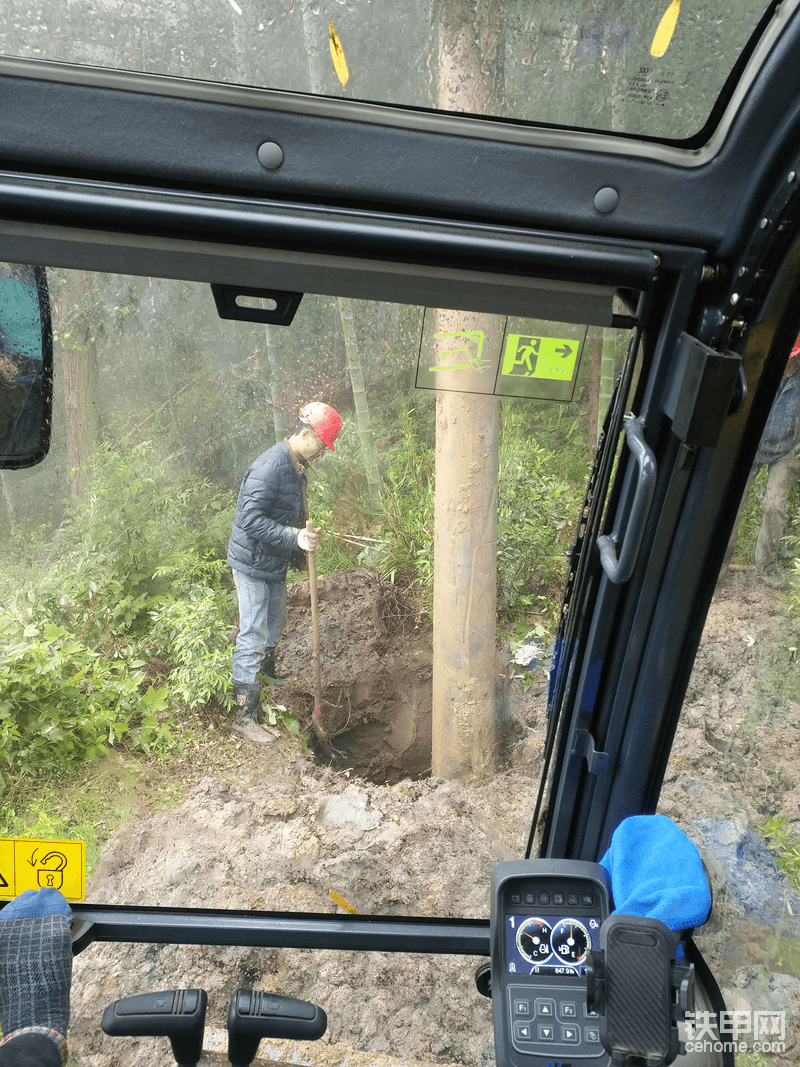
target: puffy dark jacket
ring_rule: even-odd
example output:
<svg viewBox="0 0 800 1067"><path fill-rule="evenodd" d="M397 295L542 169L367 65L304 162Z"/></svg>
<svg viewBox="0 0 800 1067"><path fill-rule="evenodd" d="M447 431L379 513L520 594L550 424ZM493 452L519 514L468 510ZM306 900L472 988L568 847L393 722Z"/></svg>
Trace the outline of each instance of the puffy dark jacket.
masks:
<svg viewBox="0 0 800 1067"><path fill-rule="evenodd" d="M792 375L784 380L772 408L759 444L756 460L758 464L770 464L781 458L794 449L800 444L800 365Z"/></svg>
<svg viewBox="0 0 800 1067"><path fill-rule="evenodd" d="M288 566L301 567L305 555L297 546L297 529L304 525L303 489L306 476L297 474L286 444L282 442L273 446L256 459L245 474L239 493L227 555L229 566L252 577L275 582L285 580Z"/></svg>

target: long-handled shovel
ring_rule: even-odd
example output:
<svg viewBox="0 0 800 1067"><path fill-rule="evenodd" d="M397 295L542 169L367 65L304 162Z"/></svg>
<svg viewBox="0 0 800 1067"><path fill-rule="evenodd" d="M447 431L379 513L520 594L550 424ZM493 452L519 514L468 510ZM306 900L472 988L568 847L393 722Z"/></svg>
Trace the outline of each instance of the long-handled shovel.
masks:
<svg viewBox="0 0 800 1067"><path fill-rule="evenodd" d="M314 676L314 708L312 718L312 725L315 735L326 753L333 758L337 755L326 734L321 722L322 700L321 667L321 659L316 565L316 550L309 550L307 554L308 561L312 624L312 641ZM310 532L314 529L312 520L308 520L306 524L306 530Z"/></svg>

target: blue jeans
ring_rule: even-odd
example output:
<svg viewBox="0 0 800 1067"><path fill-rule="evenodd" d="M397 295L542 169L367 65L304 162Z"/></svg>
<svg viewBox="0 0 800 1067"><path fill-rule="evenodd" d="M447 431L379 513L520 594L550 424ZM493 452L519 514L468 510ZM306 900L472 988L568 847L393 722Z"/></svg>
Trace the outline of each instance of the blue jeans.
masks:
<svg viewBox="0 0 800 1067"><path fill-rule="evenodd" d="M233 683L251 684L256 682L256 673L259 669L266 650L275 648L286 623L286 582L270 582L250 577L234 570L233 575L238 594L240 626L233 658Z"/></svg>

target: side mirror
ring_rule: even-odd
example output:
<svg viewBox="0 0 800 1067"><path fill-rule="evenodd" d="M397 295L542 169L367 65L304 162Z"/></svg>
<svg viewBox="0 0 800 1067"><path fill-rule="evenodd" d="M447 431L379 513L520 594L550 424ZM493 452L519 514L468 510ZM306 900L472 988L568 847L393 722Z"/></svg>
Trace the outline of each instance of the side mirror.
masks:
<svg viewBox="0 0 800 1067"><path fill-rule="evenodd" d="M53 359L53 341L49 295L44 267L0 263L0 469L15 469L29 467L41 462L49 451L52 413Z"/></svg>

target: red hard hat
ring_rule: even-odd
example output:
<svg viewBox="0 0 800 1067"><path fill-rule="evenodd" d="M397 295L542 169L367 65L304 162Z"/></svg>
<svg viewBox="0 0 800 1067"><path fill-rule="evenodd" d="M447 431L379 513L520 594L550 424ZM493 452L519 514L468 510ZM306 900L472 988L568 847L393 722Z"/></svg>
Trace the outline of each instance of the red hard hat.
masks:
<svg viewBox="0 0 800 1067"><path fill-rule="evenodd" d="M300 412L300 420L312 428L321 441L332 451L334 451L334 442L342 426L342 418L334 408L322 402L310 402L303 407Z"/></svg>

